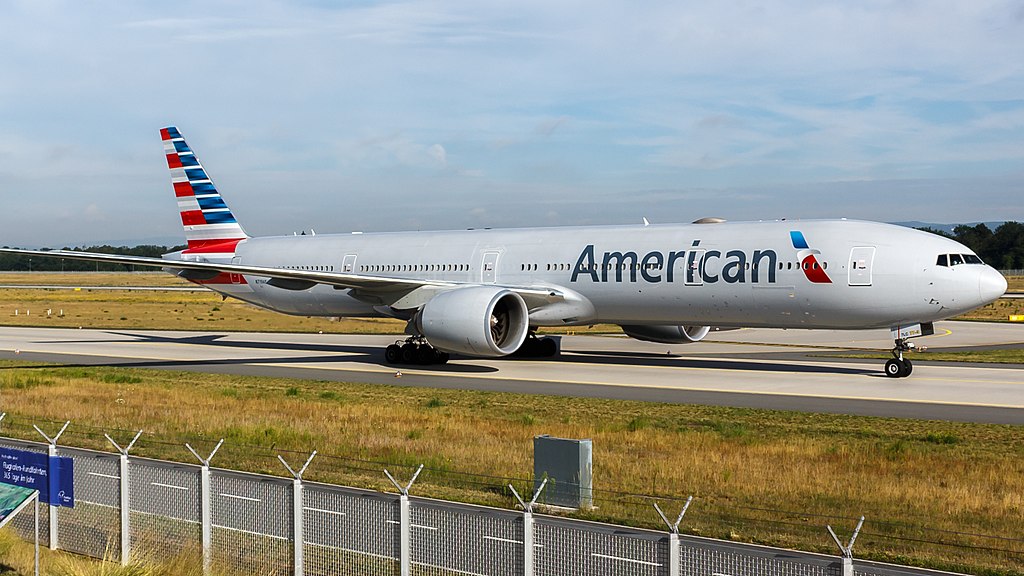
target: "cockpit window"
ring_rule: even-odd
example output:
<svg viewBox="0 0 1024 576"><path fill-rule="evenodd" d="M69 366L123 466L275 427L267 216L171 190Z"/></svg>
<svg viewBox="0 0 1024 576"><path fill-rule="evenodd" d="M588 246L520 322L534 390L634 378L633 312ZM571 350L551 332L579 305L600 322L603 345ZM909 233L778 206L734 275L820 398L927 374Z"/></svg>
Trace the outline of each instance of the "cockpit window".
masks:
<svg viewBox="0 0 1024 576"><path fill-rule="evenodd" d="M976 264L980 265L985 263L977 255L971 254L943 254L937 256L937 266L954 266L962 264Z"/></svg>

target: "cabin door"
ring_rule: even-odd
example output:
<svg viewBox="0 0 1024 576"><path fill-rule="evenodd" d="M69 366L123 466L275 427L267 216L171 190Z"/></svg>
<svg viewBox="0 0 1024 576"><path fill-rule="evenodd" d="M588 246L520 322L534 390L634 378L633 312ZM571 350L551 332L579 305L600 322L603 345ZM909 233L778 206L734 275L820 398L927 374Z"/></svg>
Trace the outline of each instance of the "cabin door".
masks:
<svg viewBox="0 0 1024 576"><path fill-rule="evenodd" d="M849 265L849 286L868 286L872 285L872 273L873 261L876 249L875 247L854 247L851 251Z"/></svg>
<svg viewBox="0 0 1024 576"><path fill-rule="evenodd" d="M483 256L481 272L481 282L492 284L496 282L497 264L499 257L499 252L485 252Z"/></svg>
<svg viewBox="0 0 1024 576"><path fill-rule="evenodd" d="M346 273L354 273L357 256L354 254L344 255L341 272Z"/></svg>

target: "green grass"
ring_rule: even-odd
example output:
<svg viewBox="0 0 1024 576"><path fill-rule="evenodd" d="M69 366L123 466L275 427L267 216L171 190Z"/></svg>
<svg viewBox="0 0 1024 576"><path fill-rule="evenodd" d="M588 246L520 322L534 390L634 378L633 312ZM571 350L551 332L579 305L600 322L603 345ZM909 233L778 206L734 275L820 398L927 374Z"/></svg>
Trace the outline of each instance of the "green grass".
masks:
<svg viewBox="0 0 1024 576"><path fill-rule="evenodd" d="M1004 349L1000 350L969 351L959 352L909 352L904 356L912 360L987 363L997 363L1020 364L1024 363L1024 349ZM846 358L888 359L892 356L887 353L875 352L859 353L825 354L819 356Z"/></svg>

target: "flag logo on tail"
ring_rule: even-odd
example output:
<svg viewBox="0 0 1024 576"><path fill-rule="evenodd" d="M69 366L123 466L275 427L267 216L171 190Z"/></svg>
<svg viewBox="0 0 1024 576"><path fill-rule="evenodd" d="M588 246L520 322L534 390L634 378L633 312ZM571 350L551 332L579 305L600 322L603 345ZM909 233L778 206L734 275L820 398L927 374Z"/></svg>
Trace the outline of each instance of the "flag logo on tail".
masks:
<svg viewBox="0 0 1024 576"><path fill-rule="evenodd" d="M233 253L235 245L247 236L223 199L197 157L176 127L168 127L160 130L167 162L188 246L186 253Z"/></svg>

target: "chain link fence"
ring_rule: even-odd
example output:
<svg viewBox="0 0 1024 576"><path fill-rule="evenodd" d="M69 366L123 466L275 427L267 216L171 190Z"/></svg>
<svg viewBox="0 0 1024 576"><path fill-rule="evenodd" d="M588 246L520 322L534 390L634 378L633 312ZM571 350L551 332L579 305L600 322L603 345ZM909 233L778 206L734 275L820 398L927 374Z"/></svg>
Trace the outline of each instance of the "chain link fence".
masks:
<svg viewBox="0 0 1024 576"><path fill-rule="evenodd" d="M55 526L49 523L50 508L41 506L40 542L52 548L125 563L138 558L202 558L205 567L236 573L272 575L487 576L595 574L633 576L838 576L940 573L868 563L843 562L840 558L577 520L407 496L409 486L394 494L301 481L301 471L291 479L127 456L91 450L57 447L57 455L74 458L75 507L57 509ZM46 453L49 445L0 437L0 446ZM16 532L30 540L34 528L33 517L24 513L12 523ZM127 490L128 514L122 512L122 490Z"/></svg>

